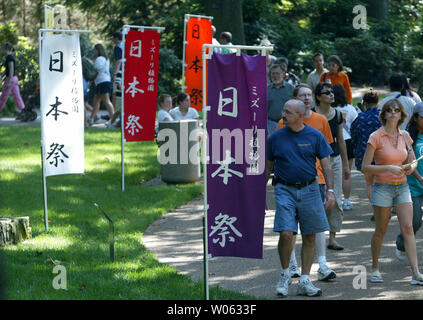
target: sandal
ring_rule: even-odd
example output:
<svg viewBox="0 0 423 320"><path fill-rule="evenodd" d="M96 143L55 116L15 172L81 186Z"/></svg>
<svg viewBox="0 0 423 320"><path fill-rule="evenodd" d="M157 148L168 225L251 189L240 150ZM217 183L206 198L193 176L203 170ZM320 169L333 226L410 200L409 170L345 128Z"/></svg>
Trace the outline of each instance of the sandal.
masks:
<svg viewBox="0 0 423 320"><path fill-rule="evenodd" d="M417 277L416 278L411 280L410 284L413 285L423 285L423 274L419 273Z"/></svg>
<svg viewBox="0 0 423 320"><path fill-rule="evenodd" d="M370 278L370 282L373 283L382 283L383 281L383 279L379 271L377 270L373 272L372 271Z"/></svg>

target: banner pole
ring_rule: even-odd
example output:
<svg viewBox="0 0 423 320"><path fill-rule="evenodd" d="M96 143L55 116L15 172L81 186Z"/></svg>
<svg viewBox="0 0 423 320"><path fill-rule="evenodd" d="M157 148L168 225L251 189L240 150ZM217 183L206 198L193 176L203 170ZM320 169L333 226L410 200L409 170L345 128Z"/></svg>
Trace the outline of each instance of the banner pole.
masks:
<svg viewBox="0 0 423 320"><path fill-rule="evenodd" d="M43 193L44 215L45 232L48 233L48 216L47 195L47 191L44 158L45 160L44 153L44 124L43 117L41 117L41 159L42 175ZM42 51L42 30L39 30L39 61L40 71L41 73ZM40 105L43 106L43 95L40 94ZM40 89L42 86L42 78L40 75ZM41 107L40 108L41 113L42 112L41 108Z"/></svg>
<svg viewBox="0 0 423 320"><path fill-rule="evenodd" d="M203 239L204 263L204 292L205 300L209 300L209 288L208 265L208 217L207 213L208 209L207 190L207 145L206 141L207 137L207 109L208 111L207 102L207 87L206 78L207 72L206 67L202 68L202 75L203 79L202 83L203 87L202 93L203 95L202 99L203 105L203 150L202 154L203 160L203 177L204 199L203 231ZM207 66L206 65L207 61L206 50L203 46L202 50L202 54L203 66Z"/></svg>
<svg viewBox="0 0 423 320"><path fill-rule="evenodd" d="M182 92L185 92L185 68L186 62L185 64L186 52L186 43L187 45L186 37L186 33L187 23L189 19L189 15L185 14L184 19L184 24L183 43L183 47L182 66Z"/></svg>
<svg viewBox="0 0 423 320"><path fill-rule="evenodd" d="M129 26L128 25L124 25L123 30L123 35L122 58L122 76L121 89L122 95L121 100L122 98L121 107L121 189L123 193L125 189L125 176L124 178L125 173L124 152L124 145L125 141L124 134L124 112L125 90L124 86L125 80L124 82L125 70L125 63L126 61L125 56L126 34L129 28Z"/></svg>
<svg viewBox="0 0 423 320"><path fill-rule="evenodd" d="M45 173L44 156L43 145L42 143L41 150L41 158L42 174L43 188L43 192L44 212L44 217L45 231L47 234L49 230L48 221L48 214L47 199L47 195L46 178Z"/></svg>
<svg viewBox="0 0 423 320"><path fill-rule="evenodd" d="M122 39L123 43L122 54L122 80L121 89L122 93L121 116L121 172L122 176L121 179L121 183L122 193L125 189L125 173L124 150L124 146L126 141L125 136L125 132L124 128L125 124L125 70L126 60L125 56L126 36L130 29L140 29L143 33L144 29L146 30L155 30L159 33L166 28L162 27L142 26L134 25L124 25L122 30L122 34L123 38Z"/></svg>

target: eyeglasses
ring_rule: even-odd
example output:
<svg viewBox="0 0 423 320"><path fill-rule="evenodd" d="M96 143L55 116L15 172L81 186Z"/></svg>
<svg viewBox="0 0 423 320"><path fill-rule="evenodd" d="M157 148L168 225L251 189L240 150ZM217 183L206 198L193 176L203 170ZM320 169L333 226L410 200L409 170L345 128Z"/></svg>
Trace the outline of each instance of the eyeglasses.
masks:
<svg viewBox="0 0 423 320"><path fill-rule="evenodd" d="M389 113L397 113L401 111L401 109L400 108L397 108L393 109L387 109L386 112Z"/></svg>
<svg viewBox="0 0 423 320"><path fill-rule="evenodd" d="M321 94L329 95L335 93L331 90L326 90L328 91L322 91Z"/></svg>

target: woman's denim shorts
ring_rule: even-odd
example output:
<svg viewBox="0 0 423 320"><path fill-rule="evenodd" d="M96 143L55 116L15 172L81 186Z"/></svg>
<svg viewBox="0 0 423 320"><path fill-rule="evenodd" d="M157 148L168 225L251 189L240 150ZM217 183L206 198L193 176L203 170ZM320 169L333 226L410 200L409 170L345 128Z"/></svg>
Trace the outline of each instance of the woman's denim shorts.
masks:
<svg viewBox="0 0 423 320"><path fill-rule="evenodd" d="M399 185L395 185L378 183L374 183L372 186L371 197L371 204L375 206L382 207L391 207L399 204L408 203L412 203L412 200L408 183L403 183Z"/></svg>

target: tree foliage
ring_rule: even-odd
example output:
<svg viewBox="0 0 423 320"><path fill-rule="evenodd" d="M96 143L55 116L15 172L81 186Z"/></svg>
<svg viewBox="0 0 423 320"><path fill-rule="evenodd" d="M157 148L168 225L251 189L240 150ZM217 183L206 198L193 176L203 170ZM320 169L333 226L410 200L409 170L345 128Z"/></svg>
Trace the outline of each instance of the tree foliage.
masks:
<svg viewBox="0 0 423 320"><path fill-rule="evenodd" d="M423 17L423 3L418 0L386 0L378 3L388 4L388 17L384 19L367 18L370 30L354 29L352 23L355 16L353 12L354 6L360 4L366 6L371 12L371 5L377 1L370 0L240 0L238 12L229 11L234 9L225 9L229 14L215 18L223 19L222 24L226 30L217 30L235 32L235 15L242 13L245 45L256 45L264 38L268 38L274 45L274 55L278 57L283 56L289 58L289 69L304 79L313 68L312 55L318 51L325 55L338 54L348 68L351 81L357 83L380 84L386 81L392 72L401 71L408 74L413 80L418 80L423 66ZM86 42L88 56L93 44L101 42L112 51L111 33L122 28L123 24L166 27L161 37L159 93L168 92L173 94L181 90L180 83L182 59L184 14L208 15L209 10L224 2L209 0L113 0L108 1L92 0L50 0L49 5L61 3L68 9L68 23L71 28L93 30ZM0 0L0 42L8 41L16 44L23 43L28 47L20 49L26 55L19 58L28 59L28 68L25 60L20 63L23 79L34 79L31 72L39 69L31 63L37 60L37 51L38 29L43 26L43 12L44 0ZM242 44L234 37L233 44Z"/></svg>

